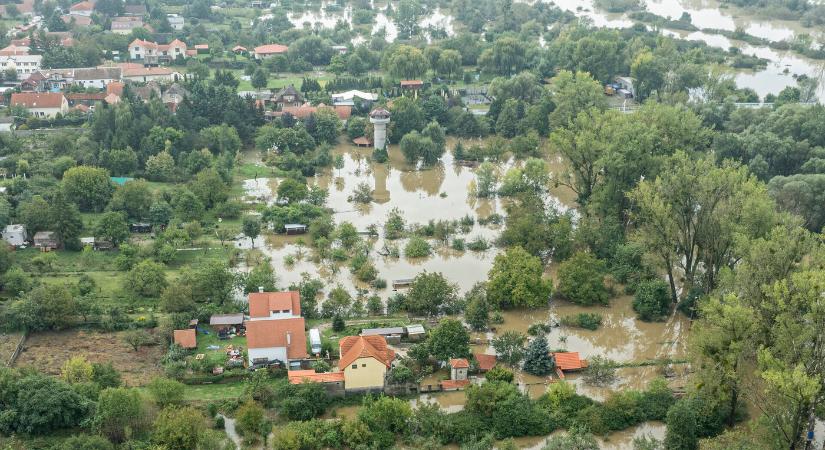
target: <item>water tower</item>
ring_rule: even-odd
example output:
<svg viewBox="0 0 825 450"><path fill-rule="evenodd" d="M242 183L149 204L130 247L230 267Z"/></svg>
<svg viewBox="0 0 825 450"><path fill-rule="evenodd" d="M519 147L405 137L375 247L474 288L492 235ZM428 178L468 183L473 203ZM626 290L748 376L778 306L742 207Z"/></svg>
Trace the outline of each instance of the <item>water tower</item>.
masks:
<svg viewBox="0 0 825 450"><path fill-rule="evenodd" d="M370 113L370 122L374 125L373 141L375 149L383 149L386 145L386 138L387 126L390 121L390 112L382 108L377 108Z"/></svg>

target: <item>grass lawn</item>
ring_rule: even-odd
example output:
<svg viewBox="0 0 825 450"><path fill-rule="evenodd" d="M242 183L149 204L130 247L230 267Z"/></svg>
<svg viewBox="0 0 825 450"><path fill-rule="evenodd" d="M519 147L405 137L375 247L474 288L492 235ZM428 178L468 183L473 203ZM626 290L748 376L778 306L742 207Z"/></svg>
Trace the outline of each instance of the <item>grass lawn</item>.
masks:
<svg viewBox="0 0 825 450"><path fill-rule="evenodd" d="M216 331L209 325L199 325L198 328L208 331L208 334L198 332L197 337L197 347L193 354L204 354L209 367L222 366L227 362L228 358L226 354L226 346L231 345L238 347L247 348L247 342L246 337L237 336L231 339L221 340L219 339ZM208 346L217 346L219 349L210 350Z"/></svg>

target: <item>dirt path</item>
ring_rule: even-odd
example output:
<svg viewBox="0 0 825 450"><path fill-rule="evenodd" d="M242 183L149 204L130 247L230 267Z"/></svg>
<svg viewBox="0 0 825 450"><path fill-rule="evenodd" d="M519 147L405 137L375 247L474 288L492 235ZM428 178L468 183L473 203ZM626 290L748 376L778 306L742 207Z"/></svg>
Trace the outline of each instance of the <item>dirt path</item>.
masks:
<svg viewBox="0 0 825 450"><path fill-rule="evenodd" d="M235 424L235 419L230 418L225 416L221 414L218 414L218 417L223 417L224 421L224 428L227 435L234 444L236 449L241 448L242 443L241 438L237 432Z"/></svg>

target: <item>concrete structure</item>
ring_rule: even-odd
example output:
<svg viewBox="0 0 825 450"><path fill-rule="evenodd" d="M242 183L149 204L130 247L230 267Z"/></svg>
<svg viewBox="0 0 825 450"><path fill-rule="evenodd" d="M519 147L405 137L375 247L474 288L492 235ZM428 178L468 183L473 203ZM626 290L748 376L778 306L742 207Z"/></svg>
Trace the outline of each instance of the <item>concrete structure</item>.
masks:
<svg viewBox="0 0 825 450"><path fill-rule="evenodd" d="M369 121L374 125L373 144L374 149L382 149L386 147L386 143L387 127L390 122L390 113L387 109L379 108L372 111L369 115Z"/></svg>
<svg viewBox="0 0 825 450"><path fill-rule="evenodd" d="M25 226L21 224L11 224L6 226L2 232L2 239L6 242L11 246L18 247L26 244L26 233Z"/></svg>
<svg viewBox="0 0 825 450"><path fill-rule="evenodd" d="M42 55L5 55L0 57L0 71L6 72L5 71L13 68L17 72L18 80L22 80L26 78L31 74L40 70L42 58Z"/></svg>
<svg viewBox="0 0 825 450"><path fill-rule="evenodd" d="M386 375L395 357L395 352L387 347L386 340L381 336L347 336L339 341L339 351L340 355L339 368L344 374L345 387L346 391L370 391L383 390Z"/></svg>
<svg viewBox="0 0 825 450"><path fill-rule="evenodd" d="M27 109L29 113L36 117L55 117L58 113L62 114L66 114L69 109L68 101L62 93L41 93L24 92L20 93L15 93L11 95L10 105L23 107Z"/></svg>

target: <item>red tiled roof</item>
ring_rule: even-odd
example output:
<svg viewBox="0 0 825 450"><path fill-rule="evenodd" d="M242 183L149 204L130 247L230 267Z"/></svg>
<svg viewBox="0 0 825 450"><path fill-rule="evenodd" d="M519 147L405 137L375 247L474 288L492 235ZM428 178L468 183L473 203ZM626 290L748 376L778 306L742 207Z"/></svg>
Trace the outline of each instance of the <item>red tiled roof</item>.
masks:
<svg viewBox="0 0 825 450"><path fill-rule="evenodd" d="M340 353L339 368L344 371L353 362L362 357L372 357L388 367L390 367L392 361L395 357L395 352L387 347L385 337L378 335L370 336L349 336L345 337L339 341L339 355Z"/></svg>
<svg viewBox="0 0 825 450"><path fill-rule="evenodd" d="M361 136L354 139L353 138L353 143L360 146L365 146L372 145L372 140L365 136Z"/></svg>
<svg viewBox="0 0 825 450"><path fill-rule="evenodd" d="M497 359L495 355L490 355L477 353L473 355L478 363L479 370L484 371L488 371L494 367L497 363Z"/></svg>
<svg viewBox="0 0 825 450"><path fill-rule="evenodd" d="M255 46L254 52L257 54L280 54L288 52L288 47L283 45L277 44L268 44L256 47Z"/></svg>
<svg viewBox="0 0 825 450"><path fill-rule="evenodd" d="M120 96L114 93L111 93L107 95L106 94L105 101L110 104L115 104L120 102L121 98Z"/></svg>
<svg viewBox="0 0 825 450"><path fill-rule="evenodd" d="M469 368L469 363L467 359L461 358L457 358L459 359L450 359L449 361L449 365L453 368Z"/></svg>
<svg viewBox="0 0 825 450"><path fill-rule="evenodd" d="M10 104L14 106L22 106L26 108L60 108L64 99L63 93L36 93L24 92L22 93L13 93L10 100Z"/></svg>
<svg viewBox="0 0 825 450"><path fill-rule="evenodd" d="M231 49L234 52L245 52L248 50L244 47L239 45L237 45Z"/></svg>
<svg viewBox="0 0 825 450"><path fill-rule="evenodd" d="M293 315L298 316L301 314L300 300L300 295L298 291L286 291L282 292L254 292L249 294L248 298L250 314L250 318L256 318L269 317L271 311L291 310Z"/></svg>
<svg viewBox="0 0 825 450"><path fill-rule="evenodd" d="M301 359L307 357L305 325L304 317L284 319L245 321L248 348L262 348L283 347L287 347L287 357L290 359ZM289 334L289 343L286 341Z"/></svg>
<svg viewBox="0 0 825 450"><path fill-rule="evenodd" d="M0 56L28 55L30 50L29 46L20 45L22 46L11 44L6 47L0 50Z"/></svg>
<svg viewBox="0 0 825 450"><path fill-rule="evenodd" d="M106 90L107 94L113 94L118 96L122 96L125 85L123 82L111 82L106 86Z"/></svg>
<svg viewBox="0 0 825 450"><path fill-rule="evenodd" d="M332 382L344 382L344 372L339 372L317 373L314 370L310 369L308 370L302 370L288 371L288 379L290 384L301 384L305 382L319 382L323 383Z"/></svg>
<svg viewBox="0 0 825 450"><path fill-rule="evenodd" d="M173 70L165 67L139 67L141 68L127 69L123 69L123 77L148 76L172 75Z"/></svg>
<svg viewBox="0 0 825 450"><path fill-rule="evenodd" d="M470 380L445 380L440 382L442 389L447 390L452 390L459 389L466 386L470 384Z"/></svg>
<svg viewBox="0 0 825 450"><path fill-rule="evenodd" d="M340 119L342 120L346 120L350 118L352 110L351 106L344 105L334 106L335 111Z"/></svg>
<svg viewBox="0 0 825 450"><path fill-rule="evenodd" d="M89 1L82 1L82 2L75 4L70 7L70 11L90 11L94 9L94 3L93 3Z"/></svg>
<svg viewBox="0 0 825 450"><path fill-rule="evenodd" d="M424 81L420 80L401 80L399 84L403 87L410 86L422 86Z"/></svg>
<svg viewBox="0 0 825 450"><path fill-rule="evenodd" d="M197 44L193 47L197 50L207 50L209 49L209 45L207 44Z"/></svg>
<svg viewBox="0 0 825 450"><path fill-rule="evenodd" d="M63 21L63 22L68 24L74 22L75 25L82 26L89 26L92 22L92 18L88 16L76 15L64 15L60 17Z"/></svg>
<svg viewBox="0 0 825 450"><path fill-rule="evenodd" d="M557 367L564 371L579 370L587 366L585 361L581 360L578 352L559 352L557 353L552 353L555 359L556 368Z"/></svg>
<svg viewBox="0 0 825 450"><path fill-rule="evenodd" d="M196 338L196 329L186 329L184 330L174 330L173 334L174 338L174 342L184 348L189 349L197 347Z"/></svg>

